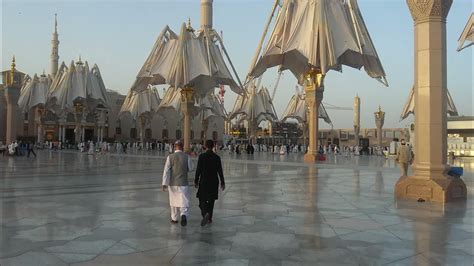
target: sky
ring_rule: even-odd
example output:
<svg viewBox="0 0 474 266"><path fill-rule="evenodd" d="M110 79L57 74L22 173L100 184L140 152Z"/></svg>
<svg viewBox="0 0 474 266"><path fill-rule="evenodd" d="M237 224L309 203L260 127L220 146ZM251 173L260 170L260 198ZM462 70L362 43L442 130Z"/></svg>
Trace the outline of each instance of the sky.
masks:
<svg viewBox="0 0 474 266"><path fill-rule="evenodd" d="M167 24L177 33L182 23L190 18L195 29L199 27L200 0L0 0L2 40L0 44L2 69L8 69L13 55L16 55L17 69L31 75L49 72L51 41L54 24L54 14L58 13L59 49L60 62L64 60L68 64L80 56L91 65L95 63L99 66L107 88L126 94L161 31ZM365 73L345 66L342 73L331 71L326 77L323 103L352 108L355 95L361 97L361 128L375 128L374 114L380 104L386 114L385 127L407 127L413 120L413 116L399 123L399 117L413 83L414 72L413 68L414 58L413 22L405 0L359 0L359 5L370 34L386 72L389 85L388 89ZM245 78L274 1L270 0L214 0L214 28L218 31L223 31L225 45L241 79ZM457 41L473 9L474 0L455 0L448 17L447 34L448 88L461 115L473 115L473 54L472 47L456 53ZM296 80L290 72L285 72L277 89L274 103L278 116L282 113L295 90ZM327 110L336 128L353 128L353 112L345 110ZM265 72L262 84L272 92L276 79L276 69ZM236 95L228 89L225 98L226 109L231 111ZM321 122L323 128L329 127Z"/></svg>

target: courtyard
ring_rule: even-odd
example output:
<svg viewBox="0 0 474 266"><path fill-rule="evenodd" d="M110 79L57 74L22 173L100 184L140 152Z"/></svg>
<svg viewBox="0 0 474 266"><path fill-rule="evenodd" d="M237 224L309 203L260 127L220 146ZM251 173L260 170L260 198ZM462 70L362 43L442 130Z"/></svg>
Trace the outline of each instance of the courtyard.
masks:
<svg viewBox="0 0 474 266"><path fill-rule="evenodd" d="M0 157L1 224L0 265L267 265L472 265L474 261L473 238L474 234L473 183L472 159L458 159L454 164L464 166L468 195L467 202L450 203L443 205L426 202L396 202L392 191L400 172L393 160L379 157L332 157L318 166L300 163L302 155L294 154L283 156L266 153L239 156L221 152L227 187L216 203L214 223L201 228L198 202L194 195L187 227L170 224L168 194L160 189L165 153L104 154L92 156L71 151L39 151L38 158L14 157Z"/></svg>

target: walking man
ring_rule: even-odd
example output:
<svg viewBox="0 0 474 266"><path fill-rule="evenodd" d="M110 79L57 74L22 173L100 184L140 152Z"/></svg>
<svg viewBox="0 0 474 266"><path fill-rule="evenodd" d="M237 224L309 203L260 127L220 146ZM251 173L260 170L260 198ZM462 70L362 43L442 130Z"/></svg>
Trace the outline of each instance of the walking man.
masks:
<svg viewBox="0 0 474 266"><path fill-rule="evenodd" d="M412 161L414 156L410 146L407 145L404 139L401 140L401 145L398 149L396 161L400 164L401 171L401 175L403 176L407 176L407 172L409 164L411 164Z"/></svg>
<svg viewBox="0 0 474 266"><path fill-rule="evenodd" d="M190 158L187 154L183 152L183 143L180 141L176 141L175 145L175 152L169 155L166 160L164 169L162 187L164 191L168 190L171 210L171 223L177 224L179 216L181 216L181 226L187 226L187 219L189 208L189 191L188 172L192 170L193 166Z"/></svg>
<svg viewBox="0 0 474 266"><path fill-rule="evenodd" d="M225 187L225 183L220 156L213 152L214 142L211 140L207 140L205 144L206 152L201 154L198 159L197 169L195 175L195 185L198 189L197 196L199 199L199 205L202 217L201 226L205 225L212 222L214 203L218 198L219 180L221 189L224 191Z"/></svg>
<svg viewBox="0 0 474 266"><path fill-rule="evenodd" d="M36 153L34 151L34 144L30 142L28 142L27 145L27 158L29 158L31 153L35 156L35 158L37 157Z"/></svg>

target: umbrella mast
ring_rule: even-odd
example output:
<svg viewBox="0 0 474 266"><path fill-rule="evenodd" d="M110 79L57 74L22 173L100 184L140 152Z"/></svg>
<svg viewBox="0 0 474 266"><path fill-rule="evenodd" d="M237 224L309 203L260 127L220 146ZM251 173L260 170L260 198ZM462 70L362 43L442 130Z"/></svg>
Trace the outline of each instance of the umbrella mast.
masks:
<svg viewBox="0 0 474 266"><path fill-rule="evenodd" d="M269 68L277 66L283 70L290 70L296 77L305 90L308 107L309 141L308 151L304 158L305 162L315 162L317 158L318 124L319 110L324 92L324 77L331 70L341 70L343 65L359 69L363 67L369 76L378 80L388 87L384 71L355 0L340 1L322 0L309 1L305 0L284 1L265 49L250 73L252 77L259 77Z"/></svg>
<svg viewBox="0 0 474 266"><path fill-rule="evenodd" d="M309 143L308 150L304 157L304 162L313 162L317 161L318 146L318 141L319 123L318 119L319 115L319 108L321 104L323 98L324 92L324 79L325 75L318 69L313 68L305 74L304 87L306 95L306 101L308 108L308 119L309 139Z"/></svg>

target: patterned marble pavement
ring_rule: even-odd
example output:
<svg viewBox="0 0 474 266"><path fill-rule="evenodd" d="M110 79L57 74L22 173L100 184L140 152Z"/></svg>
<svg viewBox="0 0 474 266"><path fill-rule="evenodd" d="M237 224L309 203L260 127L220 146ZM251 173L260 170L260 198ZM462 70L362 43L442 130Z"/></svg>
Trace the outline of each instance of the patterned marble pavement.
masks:
<svg viewBox="0 0 474 266"><path fill-rule="evenodd" d="M429 203L395 202L392 189L400 174L393 161L375 157L348 158L337 156L316 167L300 163L301 155L292 154L285 156L267 154L243 155L239 156L223 154L224 170L228 187L216 203L214 223L205 227L199 226L200 216L197 200L193 197L191 212L186 228L169 223L168 195L160 190L161 175L164 163L164 154L97 155L93 156L66 151L62 152L40 151L38 159L0 157L0 265L238 265L473 265L474 257L473 160L456 161L467 170L464 178L469 190L468 202L452 203L443 206Z"/></svg>

